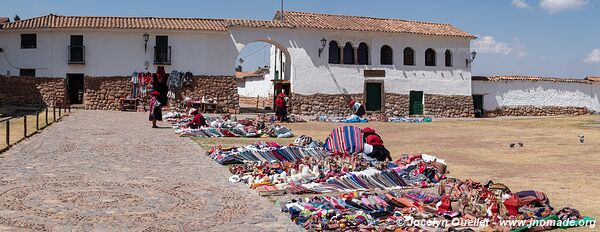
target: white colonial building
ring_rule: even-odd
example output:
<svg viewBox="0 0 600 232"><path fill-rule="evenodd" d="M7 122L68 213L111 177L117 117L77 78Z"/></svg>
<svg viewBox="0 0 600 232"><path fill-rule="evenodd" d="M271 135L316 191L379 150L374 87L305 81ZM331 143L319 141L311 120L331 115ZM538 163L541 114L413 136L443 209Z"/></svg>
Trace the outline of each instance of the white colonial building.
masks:
<svg viewBox="0 0 600 232"><path fill-rule="evenodd" d="M332 115L344 115L348 113L347 100L351 98L364 102L369 112L381 112L391 116L422 114L444 117L469 117L474 115L470 64L474 58L469 45L474 36L448 24L421 22L404 20L285 11L277 13L273 20L251 20L184 18L78 16L49 15L3 24L0 30L0 73L9 76L33 76L38 89L58 88L62 80L64 102L76 102L74 95L82 92L85 108L98 109L114 108L118 99L127 96L131 88L130 77L134 72L156 72L157 66L164 66L168 73L174 70L194 73L195 83L176 92L178 99L184 96L216 98L228 110L236 109L239 101L238 82L235 77L236 58L248 43L265 42L273 45L274 55L271 60L271 69L258 90L243 89L243 95L286 92L292 98L292 112L307 115L327 114ZM45 105L63 101L40 92ZM5 85L18 85L20 79L4 77ZM15 103L14 94L5 94L1 102Z"/></svg>

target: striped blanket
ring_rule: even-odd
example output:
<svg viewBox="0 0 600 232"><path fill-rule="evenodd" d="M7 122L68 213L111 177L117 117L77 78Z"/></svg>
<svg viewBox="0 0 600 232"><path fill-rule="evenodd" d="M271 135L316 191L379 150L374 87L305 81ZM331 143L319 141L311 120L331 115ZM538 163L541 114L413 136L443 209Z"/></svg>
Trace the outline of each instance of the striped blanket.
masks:
<svg viewBox="0 0 600 232"><path fill-rule="evenodd" d="M521 206L534 204L533 205L544 207L550 207L550 202L546 194L545 193L533 190L526 190L528 191L523 191L515 193L515 194L519 200L519 202Z"/></svg>
<svg viewBox="0 0 600 232"><path fill-rule="evenodd" d="M341 155L354 155L359 153L363 151L363 135L361 129L357 127L351 126L344 126L335 129L331 132L326 140L324 147L328 151L334 154Z"/></svg>

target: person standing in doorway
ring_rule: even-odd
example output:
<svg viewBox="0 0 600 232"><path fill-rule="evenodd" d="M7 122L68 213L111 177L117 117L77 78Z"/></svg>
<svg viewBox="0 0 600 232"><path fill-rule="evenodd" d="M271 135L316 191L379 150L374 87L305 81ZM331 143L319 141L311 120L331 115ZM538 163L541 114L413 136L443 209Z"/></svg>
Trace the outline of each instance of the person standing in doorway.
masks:
<svg viewBox="0 0 600 232"><path fill-rule="evenodd" d="M285 97L286 97L284 93L280 93L277 97L276 102L275 100L276 112L277 121L279 122L283 122L287 116L287 112L286 105Z"/></svg>

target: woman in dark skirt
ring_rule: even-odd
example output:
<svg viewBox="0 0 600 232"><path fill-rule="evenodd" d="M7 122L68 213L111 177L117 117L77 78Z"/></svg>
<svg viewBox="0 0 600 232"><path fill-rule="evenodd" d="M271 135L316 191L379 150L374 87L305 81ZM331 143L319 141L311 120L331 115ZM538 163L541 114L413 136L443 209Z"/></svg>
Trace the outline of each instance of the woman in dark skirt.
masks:
<svg viewBox="0 0 600 232"><path fill-rule="evenodd" d="M377 159L377 161L388 161L386 160L392 161L391 155L389 151L386 149L380 136L376 133L374 129L367 127L362 129L363 134L366 141L365 142L373 147L373 151L371 153L367 154L366 155L372 158Z"/></svg>
<svg viewBox="0 0 600 232"><path fill-rule="evenodd" d="M159 128L156 124L157 121L162 121L162 113L161 104L159 100L158 102L158 98L160 94L157 90L150 92L151 96L149 106L150 106L149 110L150 112L149 116L149 120L152 121L152 128Z"/></svg>

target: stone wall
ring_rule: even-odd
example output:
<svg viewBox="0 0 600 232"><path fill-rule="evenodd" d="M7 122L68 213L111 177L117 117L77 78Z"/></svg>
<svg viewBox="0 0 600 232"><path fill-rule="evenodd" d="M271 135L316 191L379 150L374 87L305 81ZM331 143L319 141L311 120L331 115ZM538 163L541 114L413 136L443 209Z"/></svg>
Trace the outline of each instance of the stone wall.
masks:
<svg viewBox="0 0 600 232"><path fill-rule="evenodd" d="M436 117L456 118L463 117L474 117L474 107L473 103L472 96L462 96L456 95L452 96L438 95L425 94L424 99L424 114Z"/></svg>
<svg viewBox="0 0 600 232"><path fill-rule="evenodd" d="M339 95L318 94L312 95L307 95L293 94L291 101L292 105L292 109L291 113L302 115L313 116L318 115L339 116L341 117L350 115L351 111L348 102L349 97L352 97L354 99L363 99L363 94Z"/></svg>
<svg viewBox="0 0 600 232"><path fill-rule="evenodd" d="M184 87L176 93L177 102L176 103L178 107L184 106L182 100L186 97L202 99L200 98L204 97L207 99L215 99L223 112L236 113L239 109L239 96L237 90L237 83L235 77L229 76L194 76L192 86Z"/></svg>
<svg viewBox="0 0 600 232"><path fill-rule="evenodd" d="M385 110L386 116L390 117L394 117L403 116L409 115L409 95L396 94L390 93L386 93L385 96Z"/></svg>
<svg viewBox="0 0 600 232"><path fill-rule="evenodd" d="M35 107L56 106L61 106L64 104L68 104L68 99L66 98L65 83L65 78L26 77L12 77L0 76L0 106L31 106Z"/></svg>
<svg viewBox="0 0 600 232"><path fill-rule="evenodd" d="M486 111L485 114L486 117L509 116L547 116L566 115L571 116L584 115L588 115L592 113L588 108L582 107L566 107L548 106L544 107L526 106L513 106L509 107L505 106L496 109L492 111Z"/></svg>
<svg viewBox="0 0 600 232"><path fill-rule="evenodd" d="M312 116L317 115L340 116L346 116L350 115L350 109L347 102L348 95L333 95L319 94L307 96L294 94L292 100L292 112L298 114ZM432 95L426 94L424 102L424 114L429 116L438 117L473 117L473 104L471 96L454 96ZM405 116L409 115L409 95L385 93L385 113L387 117L398 116ZM360 99L361 102L365 102L362 94L349 95L355 99Z"/></svg>
<svg viewBox="0 0 600 232"><path fill-rule="evenodd" d="M237 91L237 85L233 77L194 76L192 86L186 86L175 92L176 101L169 99L169 106L178 107L183 107L183 99L186 97L201 99L203 96L207 99L216 99L219 106L226 112L235 113L239 106ZM118 110L120 106L120 99L131 95L132 85L130 81L130 77L85 77L84 84L84 99L85 109L96 110ZM147 101L146 98L141 101Z"/></svg>
<svg viewBox="0 0 600 232"><path fill-rule="evenodd" d="M457 96L459 95L451 96L439 95L425 94L424 99L423 113L428 116L437 117L455 118L462 117L474 117L472 96ZM410 99L409 95L386 93L385 106L386 116L391 117L405 116L409 115Z"/></svg>
<svg viewBox="0 0 600 232"><path fill-rule="evenodd" d="M252 107L256 107L257 103L257 97L253 97L239 96L239 104L242 106ZM268 97L259 97L258 100L258 108L262 109L266 107L273 107L273 103L274 99L272 95Z"/></svg>
<svg viewBox="0 0 600 232"><path fill-rule="evenodd" d="M84 82L84 101L85 109L92 110L118 110L120 106L120 99L126 97L131 94L132 85L130 81L130 77L120 77L116 76L114 77L85 77Z"/></svg>

